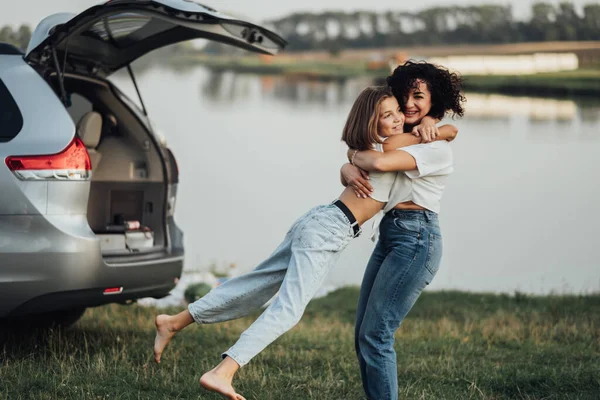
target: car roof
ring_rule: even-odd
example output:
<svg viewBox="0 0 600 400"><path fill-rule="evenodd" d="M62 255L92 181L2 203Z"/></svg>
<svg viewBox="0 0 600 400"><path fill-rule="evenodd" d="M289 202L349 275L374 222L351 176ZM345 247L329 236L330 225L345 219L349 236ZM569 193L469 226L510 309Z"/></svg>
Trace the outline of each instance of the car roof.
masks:
<svg viewBox="0 0 600 400"><path fill-rule="evenodd" d="M18 48L11 44L7 43L0 42L0 55L25 55Z"/></svg>

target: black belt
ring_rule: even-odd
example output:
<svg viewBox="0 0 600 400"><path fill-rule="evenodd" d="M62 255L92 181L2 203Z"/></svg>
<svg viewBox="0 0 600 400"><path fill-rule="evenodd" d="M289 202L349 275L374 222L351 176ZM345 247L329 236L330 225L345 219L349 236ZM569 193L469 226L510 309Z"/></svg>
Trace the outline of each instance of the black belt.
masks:
<svg viewBox="0 0 600 400"><path fill-rule="evenodd" d="M356 219L352 213L344 203L338 199L338 200L334 201L332 204L338 207L346 216L350 222L354 233L354 236L357 237L360 233L360 228L356 220Z"/></svg>

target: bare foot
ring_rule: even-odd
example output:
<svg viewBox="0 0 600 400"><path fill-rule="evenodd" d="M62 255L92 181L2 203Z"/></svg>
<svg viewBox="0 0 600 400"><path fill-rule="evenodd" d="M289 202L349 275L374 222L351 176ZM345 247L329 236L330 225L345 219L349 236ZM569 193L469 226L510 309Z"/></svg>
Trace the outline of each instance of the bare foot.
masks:
<svg viewBox="0 0 600 400"><path fill-rule="evenodd" d="M222 395L231 400L246 400L244 397L236 393L232 385L232 376L230 377L226 375L217 373L216 368L206 373L200 378L200 382L201 386L210 391L216 392Z"/></svg>
<svg viewBox="0 0 600 400"><path fill-rule="evenodd" d="M156 317L155 322L157 333L155 338L154 349L154 356L156 363L160 363L162 353L167 345L175 334L176 332L169 320L171 317L168 315L160 315Z"/></svg>

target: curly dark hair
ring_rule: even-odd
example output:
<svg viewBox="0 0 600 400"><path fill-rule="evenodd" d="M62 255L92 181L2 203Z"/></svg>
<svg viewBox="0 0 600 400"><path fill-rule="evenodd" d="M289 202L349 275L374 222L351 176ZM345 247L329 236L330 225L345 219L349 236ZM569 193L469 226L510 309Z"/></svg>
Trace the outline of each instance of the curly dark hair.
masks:
<svg viewBox="0 0 600 400"><path fill-rule="evenodd" d="M462 93L462 79L458 74L451 72L444 68L424 61L417 61L409 60L395 69L391 75L387 77L386 82L391 88L394 95L404 111L405 102L410 90L418 87L418 81L421 80L425 82L431 94L432 107L428 115L441 120L448 113L452 113L452 117L456 116L461 117L465 114L462 104L466 99Z"/></svg>

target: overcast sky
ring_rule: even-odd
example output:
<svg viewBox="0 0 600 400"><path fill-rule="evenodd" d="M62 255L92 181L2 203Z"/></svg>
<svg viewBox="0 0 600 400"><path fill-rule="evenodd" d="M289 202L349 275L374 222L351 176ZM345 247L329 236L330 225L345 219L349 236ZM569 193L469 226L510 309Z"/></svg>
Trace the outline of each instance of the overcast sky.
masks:
<svg viewBox="0 0 600 400"><path fill-rule="evenodd" d="M349 11L364 9L368 6L370 10L381 11L393 9L398 10L415 11L433 6L443 5L496 4L512 4L514 16L521 19L527 18L533 1L529 0L422 0L415 1L387 0L366 1L362 0L304 0L299 2L287 0L200 0L199 2L210 6L222 12L234 12L236 16L243 15L255 22L260 22L266 19L279 17L295 11L309 11L316 12L326 10L338 10ZM0 0L0 25L18 25L22 23L28 23L34 28L40 20L49 15L58 12L80 12L89 7L102 2L98 0ZM583 4L598 3L598 0L573 0L579 10ZM557 5L560 0L548 0Z"/></svg>

